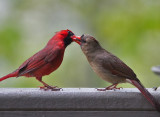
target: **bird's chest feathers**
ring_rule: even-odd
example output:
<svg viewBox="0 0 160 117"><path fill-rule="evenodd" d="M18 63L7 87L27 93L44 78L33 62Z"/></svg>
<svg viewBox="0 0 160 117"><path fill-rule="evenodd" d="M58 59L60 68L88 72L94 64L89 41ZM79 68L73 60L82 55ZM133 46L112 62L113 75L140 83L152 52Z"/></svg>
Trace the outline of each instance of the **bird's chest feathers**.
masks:
<svg viewBox="0 0 160 117"><path fill-rule="evenodd" d="M102 65L94 61L90 62L90 64L92 68L94 71L95 72L101 77L103 77L103 76L106 72L109 73L109 71L105 70L104 72L104 68L103 70Z"/></svg>
<svg viewBox="0 0 160 117"><path fill-rule="evenodd" d="M61 52L57 54L55 58L51 61L50 62L51 65L53 66L60 65L62 63L64 54L64 53L63 49Z"/></svg>
<svg viewBox="0 0 160 117"><path fill-rule="evenodd" d="M90 61L91 68L92 66L93 71L97 73L99 77L100 77L104 80L108 82L113 83L113 84L119 82L120 79L118 78L114 75L108 70L103 68L101 64L98 62L92 61L91 63Z"/></svg>

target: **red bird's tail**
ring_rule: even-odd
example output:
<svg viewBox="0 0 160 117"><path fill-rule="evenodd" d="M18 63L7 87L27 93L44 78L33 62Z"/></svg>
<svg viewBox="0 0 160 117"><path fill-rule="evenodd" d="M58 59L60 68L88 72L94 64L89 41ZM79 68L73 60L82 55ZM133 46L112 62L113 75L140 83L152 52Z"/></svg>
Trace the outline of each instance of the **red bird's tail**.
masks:
<svg viewBox="0 0 160 117"><path fill-rule="evenodd" d="M0 77L0 82L4 80L12 77L16 77L17 76L17 72L13 72L9 74L1 78Z"/></svg>
<svg viewBox="0 0 160 117"><path fill-rule="evenodd" d="M160 112L160 104L159 103L148 91L140 82L134 80L130 80L132 84L140 90L143 95L155 108Z"/></svg>

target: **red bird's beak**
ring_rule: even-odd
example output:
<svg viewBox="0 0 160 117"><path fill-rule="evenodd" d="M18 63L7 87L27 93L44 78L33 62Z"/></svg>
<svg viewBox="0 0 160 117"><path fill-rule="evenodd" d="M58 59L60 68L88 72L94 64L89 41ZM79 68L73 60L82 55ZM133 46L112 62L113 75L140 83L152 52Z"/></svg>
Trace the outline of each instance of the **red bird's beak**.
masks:
<svg viewBox="0 0 160 117"><path fill-rule="evenodd" d="M73 35L72 37L71 35L72 40L80 45L81 45L81 38L82 37L78 36Z"/></svg>

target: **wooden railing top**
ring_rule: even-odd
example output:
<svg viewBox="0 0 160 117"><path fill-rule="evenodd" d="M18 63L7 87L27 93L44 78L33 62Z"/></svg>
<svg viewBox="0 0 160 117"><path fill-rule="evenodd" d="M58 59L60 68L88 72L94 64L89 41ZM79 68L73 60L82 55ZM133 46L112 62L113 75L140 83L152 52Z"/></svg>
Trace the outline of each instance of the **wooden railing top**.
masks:
<svg viewBox="0 0 160 117"><path fill-rule="evenodd" d="M7 111L12 112L23 111L27 112L31 111L35 111L40 112L40 111L61 112L80 112L78 111L87 112L119 112L147 112L145 113L151 112L153 116L154 114L159 116L160 112L159 114L152 106L142 95L136 88L126 88L118 90L100 91L95 90L97 89L91 88L65 88L64 87L62 91L44 91L37 88L0 88L0 113L7 112ZM148 89L151 94L160 102L160 90L155 91L152 89Z"/></svg>

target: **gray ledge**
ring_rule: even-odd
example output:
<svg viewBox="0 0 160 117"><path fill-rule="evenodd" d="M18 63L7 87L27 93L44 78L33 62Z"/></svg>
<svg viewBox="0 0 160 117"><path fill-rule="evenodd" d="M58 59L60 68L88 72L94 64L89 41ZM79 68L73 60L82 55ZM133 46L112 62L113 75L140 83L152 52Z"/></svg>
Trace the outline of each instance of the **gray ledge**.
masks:
<svg viewBox="0 0 160 117"><path fill-rule="evenodd" d="M74 114L78 115L75 117L83 116L84 112L89 114L83 117L90 117L89 115L95 116L92 115L92 114L96 115L97 114L106 116L107 114L112 115L114 115L112 117L117 114L118 115L120 114L125 116L125 114L129 113L133 113L137 115L139 112L139 116L143 117L144 114L148 115L147 117L151 117L149 115L160 116L160 115L142 95L138 90L139 89L131 88L127 88L113 91L113 90L101 92L93 88L64 88L63 91L44 91L37 88L0 88L0 115L8 117L11 117L8 115L15 115L13 114L24 116L27 114L31 117L33 116L29 115L30 114L35 114L35 116L43 115L48 114L53 116L54 115L65 115L65 117L70 117L74 115ZM153 96L160 102L160 90L155 91L152 89L148 89Z"/></svg>

